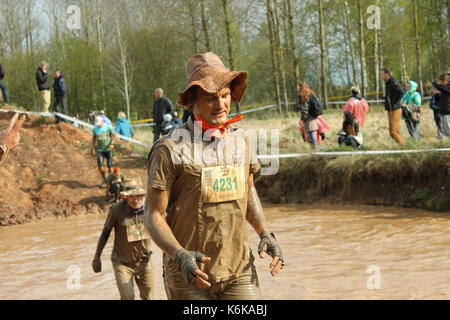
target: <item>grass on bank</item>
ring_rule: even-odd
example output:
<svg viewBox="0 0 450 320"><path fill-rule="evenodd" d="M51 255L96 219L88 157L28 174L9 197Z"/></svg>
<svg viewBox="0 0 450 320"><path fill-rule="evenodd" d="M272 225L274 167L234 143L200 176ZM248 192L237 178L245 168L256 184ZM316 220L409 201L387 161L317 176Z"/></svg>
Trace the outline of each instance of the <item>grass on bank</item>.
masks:
<svg viewBox="0 0 450 320"><path fill-rule="evenodd" d="M302 153L311 151L310 145L304 142L298 130L299 119L300 115L291 111L282 119L277 111L274 107L273 109L247 114L245 119L240 122L241 126L246 129L275 129L279 130L280 147L280 153ZM367 115L367 119L364 127L362 130L364 138L364 147L360 150L396 150L401 149L389 135L387 112L380 106L371 106ZM419 132L421 136L421 141L411 138L406 128L405 122L401 120L401 128L402 134L405 140L405 149L429 149L450 147L450 139L444 139L444 141L437 140L437 131L432 111L426 102L422 107L422 112L419 127ZM339 147L337 142L338 134L342 127L342 109L327 109L322 116L330 125L330 129L326 134L326 138L320 146L320 151L348 151L353 149L346 147ZM135 129L136 135L136 139L152 145L153 137L153 127L142 127ZM135 146L135 150L146 149Z"/></svg>

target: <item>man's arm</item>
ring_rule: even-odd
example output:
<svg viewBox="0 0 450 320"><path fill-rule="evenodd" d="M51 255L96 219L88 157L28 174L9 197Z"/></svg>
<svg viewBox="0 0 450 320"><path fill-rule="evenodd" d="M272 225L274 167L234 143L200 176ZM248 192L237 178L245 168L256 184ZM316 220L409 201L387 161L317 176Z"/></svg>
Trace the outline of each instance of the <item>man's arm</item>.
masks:
<svg viewBox="0 0 450 320"><path fill-rule="evenodd" d="M248 185L249 189L246 219L254 229L261 239L261 241L258 249L260 258L264 258L267 252L273 259L270 265L272 276L275 276L281 269L284 263L281 251L272 233L268 231L265 225L265 219L261 203L254 184L253 174L251 174L248 180Z"/></svg>
<svg viewBox="0 0 450 320"><path fill-rule="evenodd" d="M150 187L147 193L145 208L144 220L150 232L150 234L155 243L172 259L178 249L182 248L181 246L173 234L164 217L167 208L170 195L170 191L162 190Z"/></svg>
<svg viewBox="0 0 450 320"><path fill-rule="evenodd" d="M111 231L111 229L106 229L108 228L104 227L98 241L97 247L94 259L100 259L102 252L109 238Z"/></svg>
<svg viewBox="0 0 450 320"><path fill-rule="evenodd" d="M196 263L200 262L205 263L209 262L210 258L205 256L198 252L190 252L183 249L173 234L164 217L170 196L170 191L166 190L160 190L149 186L148 188L145 207L144 220L152 238L156 245L174 260L185 277L186 281L190 283L194 283L199 288L209 288L211 285L208 281L208 276L199 269Z"/></svg>
<svg viewBox="0 0 450 320"><path fill-rule="evenodd" d="M94 258L92 262L92 267L94 272L96 273L101 272L101 260L100 258L103 250L109 238L112 229L115 223L114 221L114 217L112 211L110 210L103 229L99 239L98 242L97 247Z"/></svg>

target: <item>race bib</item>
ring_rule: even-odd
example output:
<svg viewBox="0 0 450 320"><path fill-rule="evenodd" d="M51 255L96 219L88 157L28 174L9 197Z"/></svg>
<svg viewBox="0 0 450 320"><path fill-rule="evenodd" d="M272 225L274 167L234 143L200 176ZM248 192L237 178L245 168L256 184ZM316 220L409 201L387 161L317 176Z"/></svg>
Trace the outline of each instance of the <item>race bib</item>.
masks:
<svg viewBox="0 0 450 320"><path fill-rule="evenodd" d="M203 203L215 203L235 200L244 198L245 192L245 172L243 164L235 164L233 165L228 165L213 167L202 168L202 181L201 190Z"/></svg>
<svg viewBox="0 0 450 320"><path fill-rule="evenodd" d="M127 236L128 242L142 241L143 240L150 239L150 235L148 230L144 224L140 223L141 224L127 226Z"/></svg>

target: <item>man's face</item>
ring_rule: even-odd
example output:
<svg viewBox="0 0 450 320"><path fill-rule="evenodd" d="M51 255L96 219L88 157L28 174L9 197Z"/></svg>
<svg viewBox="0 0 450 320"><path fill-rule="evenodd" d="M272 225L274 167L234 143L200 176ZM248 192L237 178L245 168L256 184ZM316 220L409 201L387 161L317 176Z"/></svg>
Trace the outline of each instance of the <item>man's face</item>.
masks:
<svg viewBox="0 0 450 320"><path fill-rule="evenodd" d="M230 111L231 99L231 91L229 87L221 89L217 94L212 94L208 93L202 89L198 88L194 103L194 114L198 116L212 125L216 125L225 124L228 119L228 115Z"/></svg>
<svg viewBox="0 0 450 320"><path fill-rule="evenodd" d="M130 207L136 210L137 209L141 208L143 206L145 197L144 195L140 195L138 196L129 196L127 199L127 201Z"/></svg>
<svg viewBox="0 0 450 320"><path fill-rule="evenodd" d="M55 78L59 78L60 76L60 72L55 72L54 74Z"/></svg>
<svg viewBox="0 0 450 320"><path fill-rule="evenodd" d="M385 73L382 69L381 73L381 77L384 82L388 81L390 77L389 74Z"/></svg>
<svg viewBox="0 0 450 320"><path fill-rule="evenodd" d="M155 98L158 99L162 98L163 94L160 90L156 90L155 93Z"/></svg>
<svg viewBox="0 0 450 320"><path fill-rule="evenodd" d="M449 81L450 77L448 76L443 79L444 80L439 80L439 83L442 85L447 85Z"/></svg>

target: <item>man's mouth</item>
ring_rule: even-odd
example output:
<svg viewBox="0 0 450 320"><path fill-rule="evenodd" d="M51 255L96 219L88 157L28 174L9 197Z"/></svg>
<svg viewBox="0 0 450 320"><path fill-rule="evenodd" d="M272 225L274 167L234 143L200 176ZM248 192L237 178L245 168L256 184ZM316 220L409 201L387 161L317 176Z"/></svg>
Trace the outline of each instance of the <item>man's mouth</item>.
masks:
<svg viewBox="0 0 450 320"><path fill-rule="evenodd" d="M227 111L223 110L218 112L213 112L212 115L216 117L219 117L226 114L226 112Z"/></svg>

